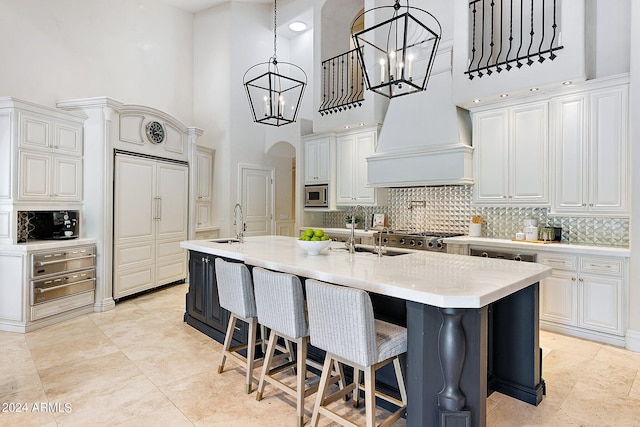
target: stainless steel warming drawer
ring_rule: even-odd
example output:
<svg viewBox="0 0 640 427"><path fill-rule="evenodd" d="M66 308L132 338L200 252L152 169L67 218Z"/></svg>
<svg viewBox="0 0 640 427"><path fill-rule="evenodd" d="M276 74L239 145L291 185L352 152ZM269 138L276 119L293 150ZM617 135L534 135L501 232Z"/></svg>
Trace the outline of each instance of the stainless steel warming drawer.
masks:
<svg viewBox="0 0 640 427"><path fill-rule="evenodd" d="M96 274L95 270L96 258L96 250L95 245L85 246L62 247L58 249L33 253L31 261L30 303L33 311L38 306L37 314L32 314L32 320L46 312L47 315L63 310L68 306L73 307L79 304L93 303L93 295L96 285ZM54 300L59 301L47 309L42 308L45 304ZM80 297L87 294L91 294L90 298Z"/></svg>
<svg viewBox="0 0 640 427"><path fill-rule="evenodd" d="M62 276L55 276L51 278L34 281L32 282L31 305L35 305L59 298L83 292L95 290L95 269L86 270L69 273Z"/></svg>
<svg viewBox="0 0 640 427"><path fill-rule="evenodd" d="M53 274L95 267L95 246L86 246L88 247L65 248L58 250L34 254L32 260L32 278L36 278Z"/></svg>

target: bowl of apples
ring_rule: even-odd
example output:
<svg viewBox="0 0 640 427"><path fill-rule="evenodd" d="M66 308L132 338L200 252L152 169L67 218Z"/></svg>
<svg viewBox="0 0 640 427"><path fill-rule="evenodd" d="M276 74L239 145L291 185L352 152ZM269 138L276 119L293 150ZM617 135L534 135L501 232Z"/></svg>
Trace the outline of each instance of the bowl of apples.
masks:
<svg viewBox="0 0 640 427"><path fill-rule="evenodd" d="M301 235L297 241L298 245L309 255L318 255L321 251L325 249L329 246L331 242L330 238L326 235L322 229L317 229L307 228Z"/></svg>

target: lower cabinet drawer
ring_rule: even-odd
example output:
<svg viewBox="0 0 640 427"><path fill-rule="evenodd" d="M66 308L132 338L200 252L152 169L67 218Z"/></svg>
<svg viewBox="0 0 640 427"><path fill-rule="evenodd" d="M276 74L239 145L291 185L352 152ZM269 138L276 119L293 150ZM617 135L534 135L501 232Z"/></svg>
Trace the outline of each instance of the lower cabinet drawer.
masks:
<svg viewBox="0 0 640 427"><path fill-rule="evenodd" d="M32 321L38 320L50 316L62 313L74 309L89 305L94 303L94 292L92 289L91 291L78 294L71 296L32 306L30 316Z"/></svg>
<svg viewBox="0 0 640 427"><path fill-rule="evenodd" d="M540 258L540 263L550 266L554 268L570 270L576 270L578 266L578 256L560 254L550 253L544 253Z"/></svg>
<svg viewBox="0 0 640 427"><path fill-rule="evenodd" d="M606 274L608 275L623 276L623 260L619 259L600 258L582 257L580 261L581 267L581 271L587 273Z"/></svg>

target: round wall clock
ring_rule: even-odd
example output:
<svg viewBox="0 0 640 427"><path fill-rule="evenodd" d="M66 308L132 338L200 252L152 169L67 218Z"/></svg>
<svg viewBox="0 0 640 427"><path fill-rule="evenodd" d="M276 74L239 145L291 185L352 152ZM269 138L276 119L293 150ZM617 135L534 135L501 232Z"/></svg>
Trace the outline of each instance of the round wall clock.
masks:
<svg viewBox="0 0 640 427"><path fill-rule="evenodd" d="M150 121L146 126L146 135L150 142L158 144L164 141L165 137L165 132L164 128L162 124L156 121Z"/></svg>

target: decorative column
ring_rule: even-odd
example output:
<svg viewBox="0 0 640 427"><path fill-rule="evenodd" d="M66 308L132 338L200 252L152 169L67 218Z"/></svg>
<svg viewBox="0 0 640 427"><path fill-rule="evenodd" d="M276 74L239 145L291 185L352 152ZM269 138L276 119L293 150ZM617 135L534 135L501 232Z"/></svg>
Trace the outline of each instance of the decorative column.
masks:
<svg viewBox="0 0 640 427"><path fill-rule="evenodd" d="M441 408L448 411L459 411L465 406L465 396L460 390L459 386L465 355L465 341L464 332L462 329L461 320L464 310L451 308L440 309L443 319L439 337L439 350L441 365L444 381L444 388L439 394L438 403Z"/></svg>

